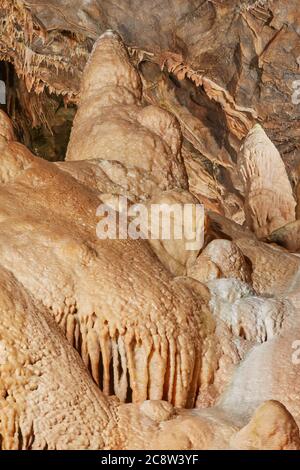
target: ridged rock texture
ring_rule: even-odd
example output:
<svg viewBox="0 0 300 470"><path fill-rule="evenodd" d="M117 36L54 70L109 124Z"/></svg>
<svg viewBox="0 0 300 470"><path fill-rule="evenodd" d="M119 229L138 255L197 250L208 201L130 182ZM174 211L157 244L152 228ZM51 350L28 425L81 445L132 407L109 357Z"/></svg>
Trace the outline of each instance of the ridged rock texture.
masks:
<svg viewBox="0 0 300 470"><path fill-rule="evenodd" d="M299 121L299 109L295 104L295 82L299 70L298 3L286 0L193 2L175 0L165 2L121 0L119 9L111 1L53 0L2 0L0 7L0 57L5 70L7 104L0 112L0 449L191 449L300 450L300 360ZM187 239L149 239L150 231L139 239L101 239L97 236L98 208L102 202L121 220L120 195L131 208L138 204L204 204L204 216L190 218L190 230L203 226L203 239L191 250L186 250ZM68 148L53 156L53 146L44 142L46 135L60 138L63 127ZM67 131L76 111L70 138Z"/></svg>

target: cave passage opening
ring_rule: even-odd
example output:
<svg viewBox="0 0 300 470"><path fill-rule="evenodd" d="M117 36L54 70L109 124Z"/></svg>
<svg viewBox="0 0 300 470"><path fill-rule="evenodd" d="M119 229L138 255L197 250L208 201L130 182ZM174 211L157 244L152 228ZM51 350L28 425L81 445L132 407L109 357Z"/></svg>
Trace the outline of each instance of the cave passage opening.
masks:
<svg viewBox="0 0 300 470"><path fill-rule="evenodd" d="M42 93L38 94L33 91L28 91L24 78L18 76L13 65L6 61L0 61L0 109L7 113L13 122L17 139L33 152L36 155L50 161L64 161L73 122L77 107L73 104L66 104L63 97L50 94L47 89Z"/></svg>

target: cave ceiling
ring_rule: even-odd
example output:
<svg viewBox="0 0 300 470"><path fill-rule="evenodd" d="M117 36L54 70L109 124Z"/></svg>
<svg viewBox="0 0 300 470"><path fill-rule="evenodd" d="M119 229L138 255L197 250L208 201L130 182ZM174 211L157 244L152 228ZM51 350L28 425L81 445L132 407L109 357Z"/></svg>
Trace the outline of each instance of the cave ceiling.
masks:
<svg viewBox="0 0 300 470"><path fill-rule="evenodd" d="M8 0L0 0L0 315L0 449L300 449L300 339L300 221L300 40L299 0ZM163 233L141 228L153 206L189 207L201 203L201 242L192 248L181 217L181 237L165 238ZM142 203L147 216L134 225L131 211ZM107 235L105 217L111 209L115 217L114 233ZM126 200L127 234L123 237L123 206L115 203ZM197 212L189 215L188 229L198 230Z"/></svg>

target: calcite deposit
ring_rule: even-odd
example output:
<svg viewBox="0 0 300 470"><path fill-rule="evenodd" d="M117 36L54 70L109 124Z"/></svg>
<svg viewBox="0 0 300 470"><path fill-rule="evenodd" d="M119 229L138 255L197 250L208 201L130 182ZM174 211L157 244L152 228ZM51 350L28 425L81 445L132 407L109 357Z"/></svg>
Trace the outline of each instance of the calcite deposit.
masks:
<svg viewBox="0 0 300 470"><path fill-rule="evenodd" d="M295 104L300 51L297 2L284 0L191 2L179 0L163 2L121 0L119 9L113 2L38 0L2 0L0 7L0 72L6 86L6 103L0 110L0 450L60 450L83 449L112 450L300 450L300 348L299 107ZM172 235L166 236L164 222L167 218ZM156 220L154 207L162 208Z"/></svg>
<svg viewBox="0 0 300 470"><path fill-rule="evenodd" d="M259 238L265 237L277 229L295 220L295 212L296 202L294 198L291 185L283 162L277 149L266 135L263 129L259 125L255 125L248 134L242 147L238 160L238 168L244 185L246 222Z"/></svg>

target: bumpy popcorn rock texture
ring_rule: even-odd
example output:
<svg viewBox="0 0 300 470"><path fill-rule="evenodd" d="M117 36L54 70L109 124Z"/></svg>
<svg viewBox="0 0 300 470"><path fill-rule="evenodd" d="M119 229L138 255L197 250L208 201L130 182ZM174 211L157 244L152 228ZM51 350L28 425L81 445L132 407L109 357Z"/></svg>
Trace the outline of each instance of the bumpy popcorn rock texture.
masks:
<svg viewBox="0 0 300 470"><path fill-rule="evenodd" d="M0 449L183 449L300 450L300 321L300 266L298 233L299 191L297 159L299 114L291 98L298 68L297 7L294 1L168 2L121 2L123 8L114 9L113 2L82 1L4 0L0 6L0 58L14 65L16 92L8 91L8 115L0 109ZM149 209L153 204L204 204L205 214L200 220L191 216L188 232L202 226L201 242L187 251L188 239L98 239L99 205L104 202L119 217L118 197L123 196L130 208L141 202ZM56 115L63 105L77 108L65 160L53 163L36 156L25 145L28 120L57 128ZM129 12L152 11L151 28L143 14L134 23ZM55 97L61 100L54 114L48 110Z"/></svg>

